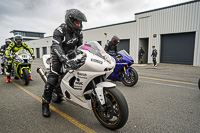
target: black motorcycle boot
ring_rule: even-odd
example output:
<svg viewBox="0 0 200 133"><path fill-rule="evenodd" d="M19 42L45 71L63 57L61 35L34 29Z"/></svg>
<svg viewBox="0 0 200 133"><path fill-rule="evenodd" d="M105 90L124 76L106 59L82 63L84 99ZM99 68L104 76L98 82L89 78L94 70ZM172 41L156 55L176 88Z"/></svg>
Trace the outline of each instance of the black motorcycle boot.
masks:
<svg viewBox="0 0 200 133"><path fill-rule="evenodd" d="M49 104L46 100L43 99L42 102L42 113L44 117L50 117Z"/></svg>
<svg viewBox="0 0 200 133"><path fill-rule="evenodd" d="M20 79L15 75L14 79L16 80Z"/></svg>
<svg viewBox="0 0 200 133"><path fill-rule="evenodd" d="M50 117L49 104L51 100L52 94L52 89L51 85L47 83L45 86L44 91L44 93L42 97L43 98L42 101L42 113L44 117Z"/></svg>

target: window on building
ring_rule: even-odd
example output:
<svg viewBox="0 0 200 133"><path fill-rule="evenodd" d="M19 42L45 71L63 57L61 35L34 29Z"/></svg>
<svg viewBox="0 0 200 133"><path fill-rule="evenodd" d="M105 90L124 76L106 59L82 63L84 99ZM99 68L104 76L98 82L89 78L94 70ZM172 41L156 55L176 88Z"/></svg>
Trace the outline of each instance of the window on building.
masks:
<svg viewBox="0 0 200 133"><path fill-rule="evenodd" d="M47 47L42 47L43 49L43 55L47 54Z"/></svg>
<svg viewBox="0 0 200 133"><path fill-rule="evenodd" d="M40 34L40 38L44 38L44 34Z"/></svg>
<svg viewBox="0 0 200 133"><path fill-rule="evenodd" d="M40 37L40 34L38 33L33 33L27 32L26 31L25 36L34 37Z"/></svg>
<svg viewBox="0 0 200 133"><path fill-rule="evenodd" d="M23 32L14 32L14 35L20 35L24 36L26 34Z"/></svg>
<svg viewBox="0 0 200 133"><path fill-rule="evenodd" d="M40 58L40 48L36 48L37 59L38 58Z"/></svg>

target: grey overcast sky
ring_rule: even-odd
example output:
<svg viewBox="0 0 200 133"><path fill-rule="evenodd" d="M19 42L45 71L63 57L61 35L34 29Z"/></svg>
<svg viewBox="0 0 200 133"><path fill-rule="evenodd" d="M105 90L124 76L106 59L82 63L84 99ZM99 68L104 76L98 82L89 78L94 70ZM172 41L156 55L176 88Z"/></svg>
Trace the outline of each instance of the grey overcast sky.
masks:
<svg viewBox="0 0 200 133"><path fill-rule="evenodd" d="M58 27L64 20L65 13L67 9L71 9L73 8L78 9L86 15L88 22L83 23L83 29L91 28L101 26L123 22L135 20L135 13L154 9L168 6L172 5L186 2L192 0L0 0L0 45L3 45L5 43L5 39L13 36L13 34L8 32L15 30L20 30L42 32L46 32L45 36L52 36L54 29Z"/></svg>

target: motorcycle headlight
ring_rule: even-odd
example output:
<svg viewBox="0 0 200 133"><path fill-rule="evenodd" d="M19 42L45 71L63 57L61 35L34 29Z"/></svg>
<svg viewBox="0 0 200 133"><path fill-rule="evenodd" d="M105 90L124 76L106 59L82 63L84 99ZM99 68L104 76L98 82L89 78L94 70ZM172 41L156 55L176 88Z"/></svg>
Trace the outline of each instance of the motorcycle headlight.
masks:
<svg viewBox="0 0 200 133"><path fill-rule="evenodd" d="M29 63L33 62L33 59L29 59L28 62Z"/></svg>

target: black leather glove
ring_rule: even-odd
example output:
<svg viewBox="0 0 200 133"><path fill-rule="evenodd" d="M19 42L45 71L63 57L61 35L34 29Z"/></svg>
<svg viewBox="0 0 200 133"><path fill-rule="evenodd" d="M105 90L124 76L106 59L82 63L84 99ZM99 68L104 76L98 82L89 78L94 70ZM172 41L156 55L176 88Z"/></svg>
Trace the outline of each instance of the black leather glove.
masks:
<svg viewBox="0 0 200 133"><path fill-rule="evenodd" d="M76 57L76 53L75 50L69 50L67 54L67 58L70 60L75 58Z"/></svg>
<svg viewBox="0 0 200 133"><path fill-rule="evenodd" d="M79 65L73 60L71 60L67 62L67 66L72 69L75 70L79 68Z"/></svg>
<svg viewBox="0 0 200 133"><path fill-rule="evenodd" d="M67 61L68 60L66 56L65 55L61 55L59 58L60 62L64 63L65 65Z"/></svg>

